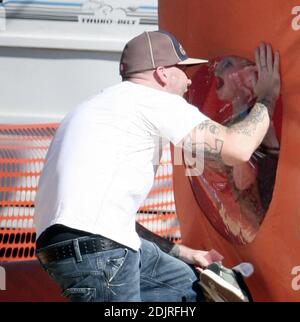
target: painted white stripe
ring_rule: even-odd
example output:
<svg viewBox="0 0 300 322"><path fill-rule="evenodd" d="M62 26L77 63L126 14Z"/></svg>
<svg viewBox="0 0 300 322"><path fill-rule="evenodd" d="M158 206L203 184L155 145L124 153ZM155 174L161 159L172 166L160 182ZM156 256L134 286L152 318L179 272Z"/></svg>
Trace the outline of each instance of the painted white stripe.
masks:
<svg viewBox="0 0 300 322"><path fill-rule="evenodd" d="M148 39L150 51L151 59L152 62L152 66L153 70L155 68L155 64L154 59L152 46L150 37L148 32L146 32L147 37Z"/></svg>

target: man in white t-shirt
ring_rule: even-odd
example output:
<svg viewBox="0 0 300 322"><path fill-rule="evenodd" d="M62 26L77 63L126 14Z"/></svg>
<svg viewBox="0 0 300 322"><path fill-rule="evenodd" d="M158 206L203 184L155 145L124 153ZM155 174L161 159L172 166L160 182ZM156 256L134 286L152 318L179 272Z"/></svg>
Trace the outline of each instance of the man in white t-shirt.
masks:
<svg viewBox="0 0 300 322"><path fill-rule="evenodd" d="M194 301L201 296L201 290L197 288L197 275L190 265L203 267L222 258L210 257L210 252L191 249L183 245L173 245L158 238L153 242L145 239L152 239L151 235L139 226L136 232L135 214L151 189L165 139L175 145L182 144L185 151L201 153L207 157L220 158L229 166L248 160L263 138L269 126L269 114L279 94L280 84L279 71L279 57L276 52L274 61L271 47L261 44L256 51L256 61L259 79L254 79L257 102L245 120L228 128L214 122L199 112L197 108L187 103L183 96L191 82L183 71L185 66L205 62L204 60L188 58L182 47L172 35L163 31L143 33L128 42L123 51L120 63L120 73L124 82L104 90L79 106L61 122L49 149L39 183L35 209L35 222L37 229L37 255L42 265L63 290L63 294L73 301Z"/></svg>

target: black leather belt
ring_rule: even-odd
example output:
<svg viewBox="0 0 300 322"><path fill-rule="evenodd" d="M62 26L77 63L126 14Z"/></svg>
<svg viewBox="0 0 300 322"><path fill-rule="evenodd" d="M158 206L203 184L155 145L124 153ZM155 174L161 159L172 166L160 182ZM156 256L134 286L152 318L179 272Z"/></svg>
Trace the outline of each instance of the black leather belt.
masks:
<svg viewBox="0 0 300 322"><path fill-rule="evenodd" d="M72 257L76 257L73 241L72 240L64 242L62 245L54 246L49 246L43 249L37 250L37 255L39 259L43 264L47 264L53 261L57 261L65 259ZM90 237L87 239L81 240L79 237L78 241L80 253L82 255L103 251L109 250L117 248L124 247L124 246L116 242L111 240L104 237Z"/></svg>

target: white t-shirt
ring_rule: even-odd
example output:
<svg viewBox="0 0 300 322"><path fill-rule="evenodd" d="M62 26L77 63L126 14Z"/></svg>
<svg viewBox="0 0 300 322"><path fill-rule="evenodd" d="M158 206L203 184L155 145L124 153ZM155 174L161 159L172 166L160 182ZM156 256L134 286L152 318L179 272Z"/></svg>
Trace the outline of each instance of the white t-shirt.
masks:
<svg viewBox="0 0 300 322"><path fill-rule="evenodd" d="M138 251L140 241L135 229L135 215L141 204L146 198L152 186L161 150L161 142L158 138L164 138L176 145L198 124L207 119L197 108L187 103L182 97L126 81L106 89L68 114L61 123L50 146L39 182L38 190L35 203L35 222L38 237L49 225L58 224L104 236Z"/></svg>

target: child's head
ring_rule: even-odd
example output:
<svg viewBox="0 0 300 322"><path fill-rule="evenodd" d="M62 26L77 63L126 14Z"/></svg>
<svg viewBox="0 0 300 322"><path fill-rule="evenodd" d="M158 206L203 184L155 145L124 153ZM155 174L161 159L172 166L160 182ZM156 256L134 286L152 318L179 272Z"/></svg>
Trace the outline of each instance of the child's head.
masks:
<svg viewBox="0 0 300 322"><path fill-rule="evenodd" d="M226 56L217 62L215 69L214 74L217 80L216 85L216 90L218 98L222 101L240 103L241 106L252 101L255 95L253 90L256 79L256 69L255 64L248 60L247 59L235 56Z"/></svg>

